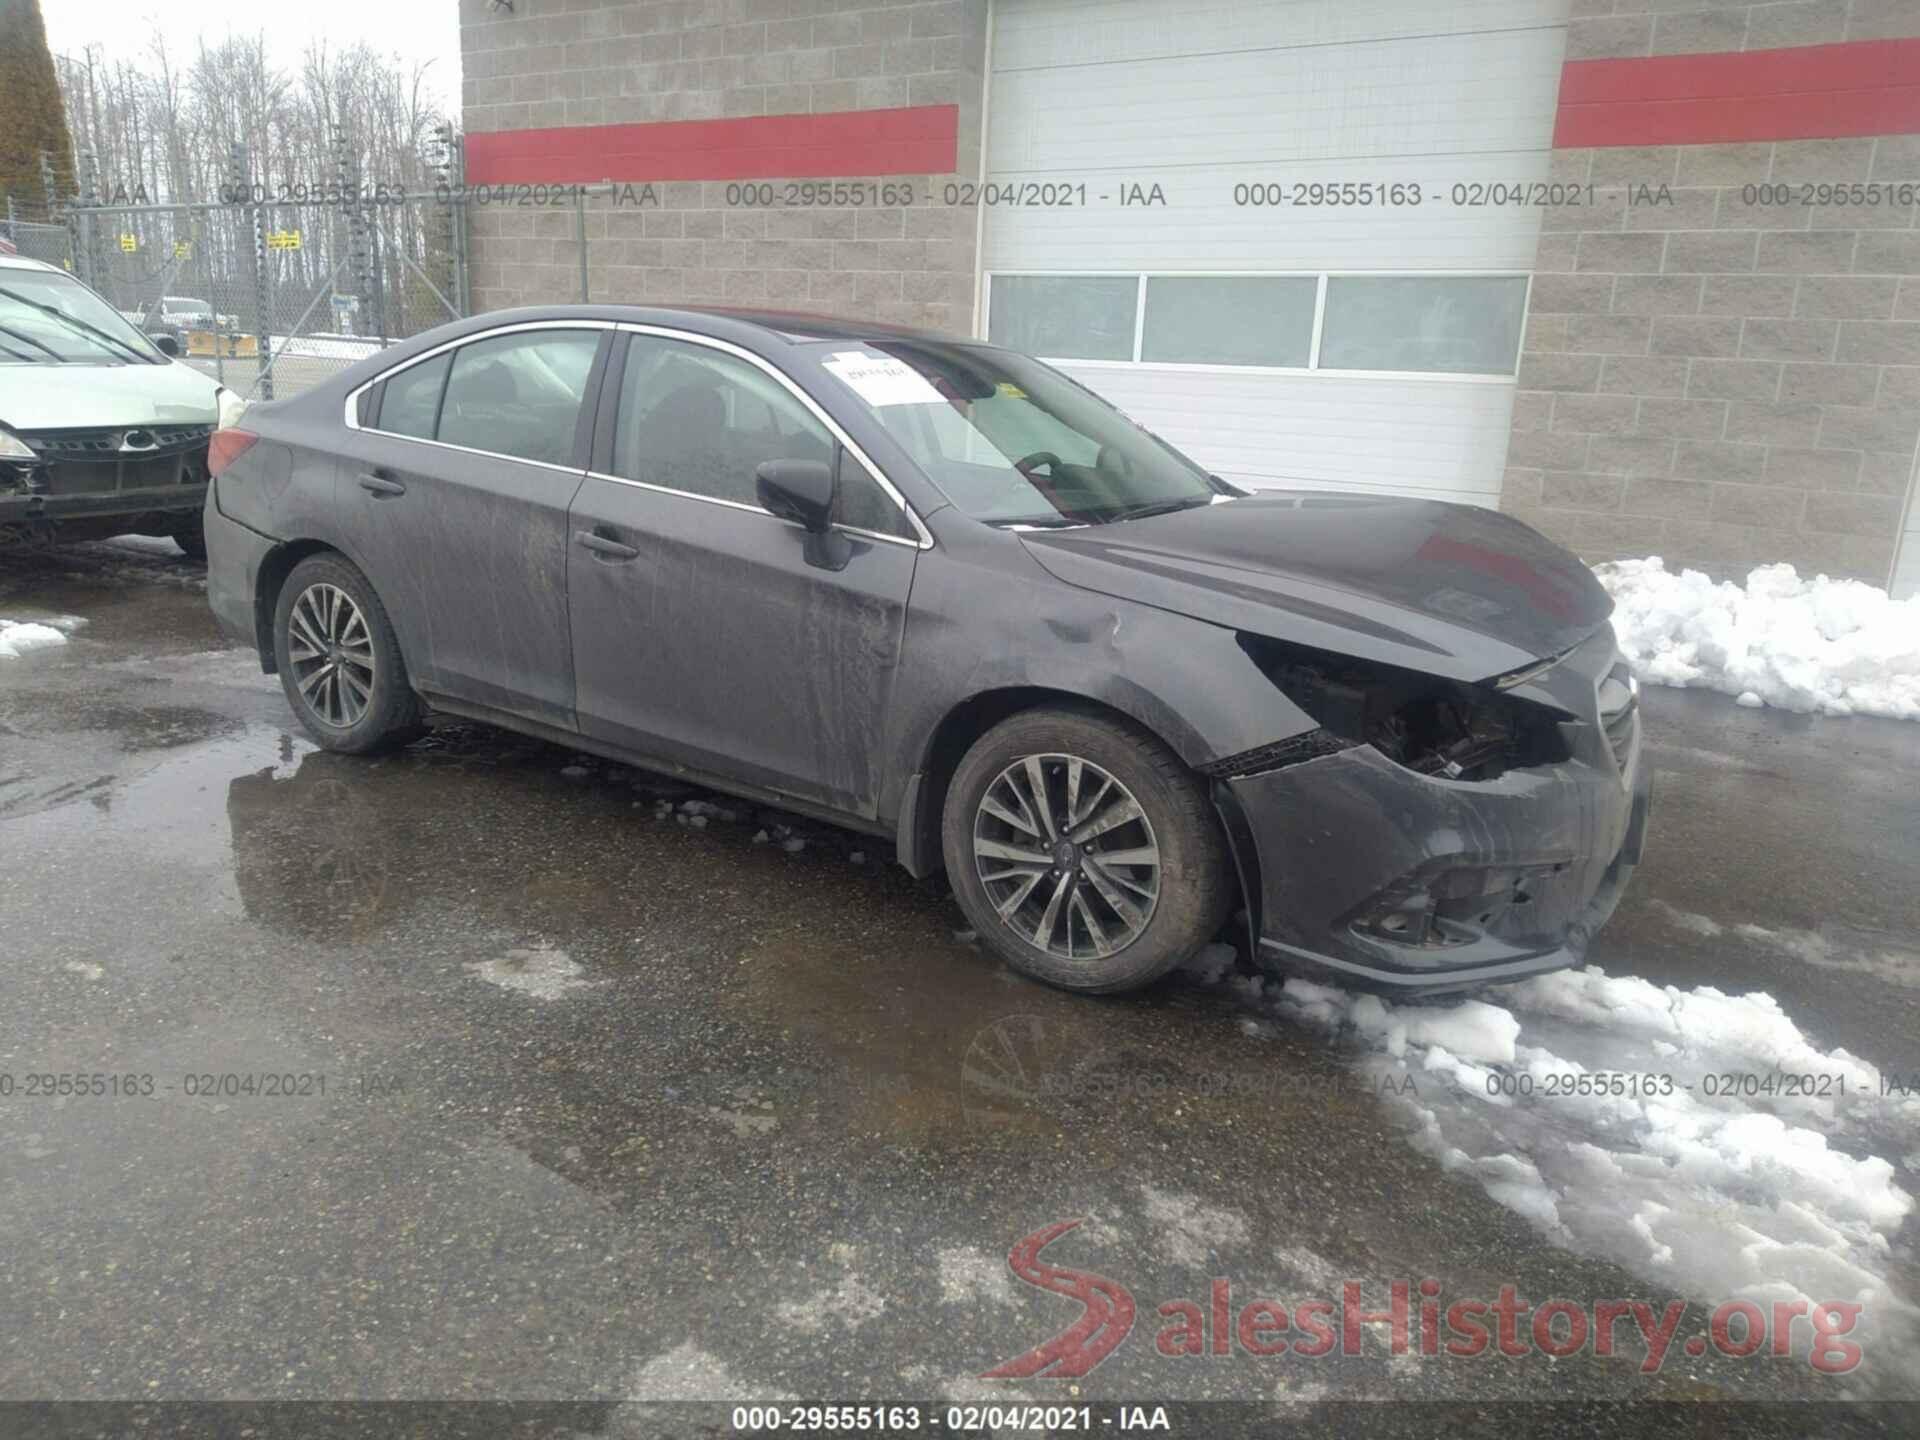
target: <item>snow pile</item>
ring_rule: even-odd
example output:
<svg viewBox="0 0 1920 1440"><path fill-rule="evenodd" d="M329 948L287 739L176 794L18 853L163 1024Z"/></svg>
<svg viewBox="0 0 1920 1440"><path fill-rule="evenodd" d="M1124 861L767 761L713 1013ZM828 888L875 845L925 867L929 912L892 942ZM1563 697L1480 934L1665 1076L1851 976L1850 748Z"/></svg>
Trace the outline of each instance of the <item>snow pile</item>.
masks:
<svg viewBox="0 0 1920 1440"><path fill-rule="evenodd" d="M1668 572L1660 557L1599 564L1596 574L1615 600L1613 624L1622 650L1643 682L1702 687L1737 696L1740 704L1837 715L1864 714L1903 719L1920 719L1920 595L1897 603L1885 591L1857 581L1799 577L1792 565L1774 564L1752 570L1744 587L1730 582L1715 583L1698 571Z"/></svg>
<svg viewBox="0 0 1920 1440"><path fill-rule="evenodd" d="M56 647L67 643L67 637L60 629L48 624L36 622L19 622L0 619L0 659L11 659L33 650Z"/></svg>
<svg viewBox="0 0 1920 1440"><path fill-rule="evenodd" d="M1711 1304L1733 1299L1860 1303L1869 1366L1877 1348L1886 1369L1911 1368L1920 1344L1920 1310L1898 1293L1893 1239L1915 1204L1886 1155L1914 1155L1920 1132L1920 1099L1880 1093L1880 1072L1844 1050L1820 1051L1766 993L1730 995L1709 986L1683 989L1589 969L1547 975L1506 988L1497 999L1401 1006L1302 980L1245 982L1283 1017L1350 1034L1364 1045L1359 1063L1413 1124L1415 1145L1560 1242L1608 1258L1662 1286ZM1800 1094L1729 1077L1822 1076ZM1811 1335L1803 1321L1794 1337L1802 1353ZM1579 1076L1607 1078L1580 1094ZM1640 1077L1640 1094L1612 1078Z"/></svg>

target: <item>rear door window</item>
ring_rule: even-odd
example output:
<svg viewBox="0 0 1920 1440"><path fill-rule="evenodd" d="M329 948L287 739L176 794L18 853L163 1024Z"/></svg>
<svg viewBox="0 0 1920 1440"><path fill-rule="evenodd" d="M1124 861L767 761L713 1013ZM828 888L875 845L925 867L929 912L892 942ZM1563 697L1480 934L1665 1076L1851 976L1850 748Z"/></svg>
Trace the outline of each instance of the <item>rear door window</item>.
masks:
<svg viewBox="0 0 1920 1440"><path fill-rule="evenodd" d="M474 342L454 351L435 438L450 445L556 465L572 465L576 427L601 332L589 329L517 332Z"/></svg>

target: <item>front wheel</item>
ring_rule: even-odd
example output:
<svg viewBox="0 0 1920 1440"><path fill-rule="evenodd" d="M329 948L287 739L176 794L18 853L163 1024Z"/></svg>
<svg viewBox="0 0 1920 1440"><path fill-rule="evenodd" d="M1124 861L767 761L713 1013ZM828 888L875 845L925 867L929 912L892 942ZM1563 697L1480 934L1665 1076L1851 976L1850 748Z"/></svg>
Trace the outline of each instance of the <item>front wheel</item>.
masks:
<svg viewBox="0 0 1920 1440"><path fill-rule="evenodd" d="M355 566L335 553L312 555L295 566L281 589L274 620L275 657L284 692L302 725L322 748L345 753L369 753L406 744L421 733L421 705L410 685L391 624L372 586Z"/></svg>
<svg viewBox="0 0 1920 1440"><path fill-rule="evenodd" d="M1232 899L1229 859L1202 783L1168 748L1137 727L1107 715L1048 708L1016 715L982 736L961 760L949 788L943 816L943 854L956 897L983 942L1017 969L1052 985L1093 994L1123 991L1148 983L1180 964L1211 939L1227 915Z"/></svg>

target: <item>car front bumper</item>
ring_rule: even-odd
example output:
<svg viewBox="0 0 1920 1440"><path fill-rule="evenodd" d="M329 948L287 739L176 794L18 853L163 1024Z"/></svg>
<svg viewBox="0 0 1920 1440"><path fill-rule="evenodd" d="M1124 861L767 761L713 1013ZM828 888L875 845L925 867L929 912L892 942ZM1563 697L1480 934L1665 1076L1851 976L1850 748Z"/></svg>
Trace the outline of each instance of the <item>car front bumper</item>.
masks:
<svg viewBox="0 0 1920 1440"><path fill-rule="evenodd" d="M202 506L208 489L207 442L210 425L130 429L26 431L21 435L37 455L32 461L0 461L0 537L18 541L49 541L58 533L90 535L134 532L167 533L190 521ZM127 448L133 437L143 437L133 449Z"/></svg>
<svg viewBox="0 0 1920 1440"><path fill-rule="evenodd" d="M204 481L137 489L63 495L26 492L0 493L0 526L16 526L31 530L71 522L130 517L164 517L169 523L190 516L202 507L208 488Z"/></svg>
<svg viewBox="0 0 1920 1440"><path fill-rule="evenodd" d="M1572 759L1558 764L1510 771L1493 781L1461 782L1414 773L1365 745L1260 774L1218 782L1216 797L1240 861L1263 965L1351 987L1402 993L1459 990L1579 965L1595 932L1608 920L1640 859L1652 800L1652 767L1645 763L1637 702L1611 742L1598 724L1573 723Z"/></svg>

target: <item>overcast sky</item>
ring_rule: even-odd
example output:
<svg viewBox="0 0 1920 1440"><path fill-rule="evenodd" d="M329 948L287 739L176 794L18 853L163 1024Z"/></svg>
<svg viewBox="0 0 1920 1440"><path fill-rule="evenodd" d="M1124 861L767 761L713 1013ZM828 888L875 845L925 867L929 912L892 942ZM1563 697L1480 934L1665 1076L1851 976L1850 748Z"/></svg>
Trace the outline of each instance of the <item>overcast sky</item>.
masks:
<svg viewBox="0 0 1920 1440"><path fill-rule="evenodd" d="M459 108L458 0L40 0L52 52L78 58L89 43L100 46L108 59L144 59L156 32L163 35L172 55L190 55L203 37L211 45L231 34L265 33L273 62L292 70L310 40L322 39L344 47L362 39L381 52L397 53L408 60L433 60L428 76L448 108Z"/></svg>

